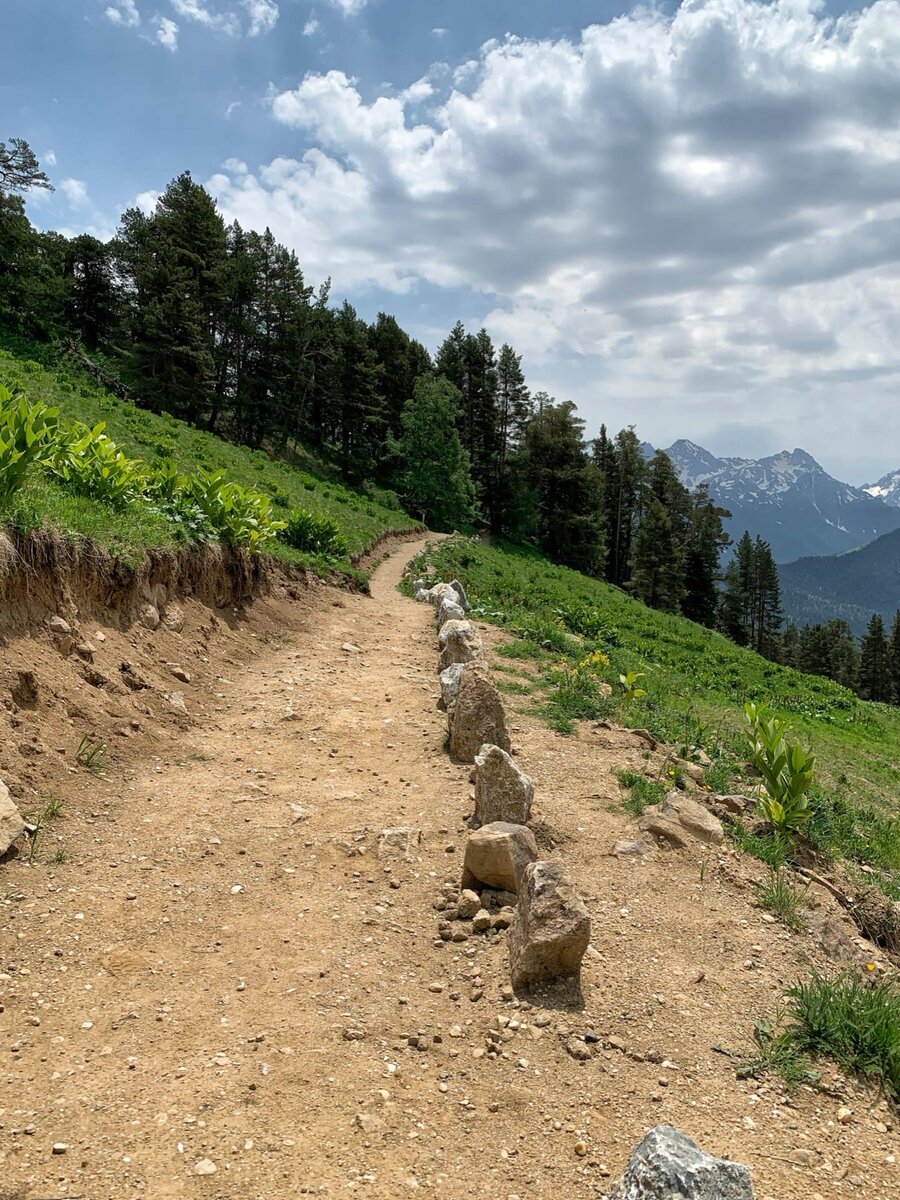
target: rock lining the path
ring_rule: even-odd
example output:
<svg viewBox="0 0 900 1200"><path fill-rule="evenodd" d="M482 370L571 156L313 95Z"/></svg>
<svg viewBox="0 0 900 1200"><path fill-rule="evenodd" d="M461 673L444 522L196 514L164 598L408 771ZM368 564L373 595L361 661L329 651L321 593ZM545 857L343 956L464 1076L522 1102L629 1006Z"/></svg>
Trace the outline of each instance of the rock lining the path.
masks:
<svg viewBox="0 0 900 1200"><path fill-rule="evenodd" d="M497 821L523 825L528 824L534 793L534 785L530 777L523 772L506 751L495 745L484 744L475 758L475 806L474 823L476 828Z"/></svg>
<svg viewBox="0 0 900 1200"><path fill-rule="evenodd" d="M459 761L473 763L483 744L492 744L507 752L511 747L502 701L486 667L480 661L468 662L460 674L458 692L450 717L450 736L449 747L451 756Z"/></svg>
<svg viewBox="0 0 900 1200"><path fill-rule="evenodd" d="M483 643L475 627L470 621L454 619L446 622L440 630L438 640L440 649L439 670L442 671L455 663L466 663L483 659Z"/></svg>
<svg viewBox="0 0 900 1200"><path fill-rule="evenodd" d="M5 854L17 839L23 835L26 829L26 824L12 798L8 789L4 783L0 780L0 855Z"/></svg>
<svg viewBox="0 0 900 1200"><path fill-rule="evenodd" d="M504 822L493 822L472 833L466 844L461 890L481 891L484 887L511 893L518 893L525 869L538 858L539 850L533 833L526 826Z"/></svg>
<svg viewBox="0 0 900 1200"><path fill-rule="evenodd" d="M581 965L590 941L590 917L567 872L559 863L543 860L529 863L525 868L518 891L516 917L509 931L509 952L511 979L514 991L527 990L539 985L562 985L574 992L579 992Z"/></svg>
<svg viewBox="0 0 900 1200"><path fill-rule="evenodd" d="M671 791L661 803L647 808L641 816L638 823L639 829L665 841L677 848L685 848L693 841L699 841L709 845L721 845L724 841L724 830L722 824L703 804L678 791Z"/></svg>
<svg viewBox="0 0 900 1200"><path fill-rule="evenodd" d="M750 1170L744 1165L715 1157L703 1151L687 1136L671 1126L659 1125L649 1131L635 1149L620 1181L612 1190L609 1200L754 1200Z"/></svg>

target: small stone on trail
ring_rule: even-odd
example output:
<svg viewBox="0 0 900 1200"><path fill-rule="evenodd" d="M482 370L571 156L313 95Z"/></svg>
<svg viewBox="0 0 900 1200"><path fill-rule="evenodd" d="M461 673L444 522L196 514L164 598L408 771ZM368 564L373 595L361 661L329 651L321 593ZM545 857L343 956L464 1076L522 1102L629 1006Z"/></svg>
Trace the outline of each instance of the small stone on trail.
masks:
<svg viewBox="0 0 900 1200"><path fill-rule="evenodd" d="M461 891L457 906L457 913L459 918L464 920L473 918L479 911L481 907L481 901L476 891L466 888Z"/></svg>
<svg viewBox="0 0 900 1200"><path fill-rule="evenodd" d="M69 1145L65 1143L60 1142L52 1144L52 1155L63 1155L68 1151Z"/></svg>
<svg viewBox="0 0 900 1200"><path fill-rule="evenodd" d="M476 914L473 920L473 931L477 933L485 932L492 927L492 919L490 913L484 909L480 909Z"/></svg>
<svg viewBox="0 0 900 1200"><path fill-rule="evenodd" d="M71 626L65 619L58 615L56 615L50 618L49 624L49 628L51 632L57 635L63 636L71 634L72 630Z"/></svg>
<svg viewBox="0 0 900 1200"><path fill-rule="evenodd" d="M357 645L349 642L344 642L341 647L342 651L349 654L357 654L362 652L361 648Z"/></svg>
<svg viewBox="0 0 900 1200"><path fill-rule="evenodd" d="M194 1168L195 1175L206 1176L211 1175L217 1172L217 1167L210 1159L205 1158L198 1161Z"/></svg>
<svg viewBox="0 0 900 1200"><path fill-rule="evenodd" d="M171 673L176 679L186 684L190 684L192 676L180 666L177 666L171 669Z"/></svg>
<svg viewBox="0 0 900 1200"><path fill-rule="evenodd" d="M587 1061L591 1059L592 1055L589 1047L580 1039L576 1037L570 1037L565 1044L566 1051L570 1056L578 1061Z"/></svg>

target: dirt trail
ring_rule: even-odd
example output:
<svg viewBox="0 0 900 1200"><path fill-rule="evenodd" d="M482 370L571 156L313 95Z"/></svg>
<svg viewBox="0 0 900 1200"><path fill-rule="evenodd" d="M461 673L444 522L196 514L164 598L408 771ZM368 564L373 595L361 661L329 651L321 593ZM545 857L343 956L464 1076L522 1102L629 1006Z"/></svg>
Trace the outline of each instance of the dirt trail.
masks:
<svg viewBox="0 0 900 1200"><path fill-rule="evenodd" d="M840 1100L802 1091L790 1102L776 1085L735 1081L733 1062L712 1047L745 1047L747 1032L805 960L819 961L813 942L763 922L733 857L675 855L636 865L607 857L627 819L607 810L619 793L610 768L645 764L640 742L623 732L587 730L563 740L522 714L511 717L514 744L537 785L537 805L593 914L595 947L585 969L585 1011L540 1013L500 998L507 981L504 939L437 942L435 901L445 880L458 880L469 802L468 768L451 763L443 749L445 721L434 705L438 695L433 610L400 597L395 586L418 544L408 542L377 569L369 598L321 588L306 604L261 605L244 630L265 629L252 660L225 662L203 721L128 774L90 782L69 817L70 864L48 867L3 866L4 907L0 1095L0 1200L204 1197L219 1200L295 1200L298 1194L396 1196L425 1188L446 1197L603 1196L646 1126L671 1120L711 1149L749 1162L760 1200L847 1196L884 1200L896 1193L895 1134L875 1095L849 1092L853 1124L836 1124ZM408 858L378 855L378 833L400 825L422 830L422 842ZM579 1064L563 1048L568 1031L593 1030L616 1045ZM502 1030L502 1057L484 1055L485 1038L499 1017L521 1026ZM469 999L477 976L486 983L482 1000Z"/></svg>

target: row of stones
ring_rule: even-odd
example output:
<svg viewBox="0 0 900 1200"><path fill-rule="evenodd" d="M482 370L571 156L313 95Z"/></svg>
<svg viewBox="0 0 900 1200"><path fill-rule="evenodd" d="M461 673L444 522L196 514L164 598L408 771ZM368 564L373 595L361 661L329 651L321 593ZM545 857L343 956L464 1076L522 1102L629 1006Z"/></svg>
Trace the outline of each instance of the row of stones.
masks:
<svg viewBox="0 0 900 1200"><path fill-rule="evenodd" d="M540 859L537 842L529 824L534 793L533 781L513 761L502 701L486 667L481 637L466 616L469 606L464 587L457 580L428 587L422 578L414 583L416 599L435 605L440 657L441 707L447 712L450 756L475 765L475 812L466 846L460 895L454 907L456 917L473 920L474 931L507 927L512 989L531 992L549 987L579 993L581 965L590 940L590 918L566 871L557 863ZM689 1200L754 1200L748 1168L707 1154L682 1132L663 1124L649 1131L635 1150L610 1200L657 1200L660 1196ZM497 916L490 916L491 897L515 899L515 910L503 906ZM441 936L451 937L449 922L444 922Z"/></svg>
<svg viewBox="0 0 900 1200"><path fill-rule="evenodd" d="M487 670L480 635L466 616L469 607L465 590L458 581L426 587L422 579L415 582L415 598L435 605L440 657L441 705L447 711L450 756L475 766L475 813L465 851L461 903L467 907L485 888L515 895L516 903L508 935L511 982L516 992L557 987L579 992L581 965L590 940L590 917L567 872L557 862L541 859L534 833L528 828L535 785L513 760L502 700ZM490 919L488 909L481 908L481 920Z"/></svg>

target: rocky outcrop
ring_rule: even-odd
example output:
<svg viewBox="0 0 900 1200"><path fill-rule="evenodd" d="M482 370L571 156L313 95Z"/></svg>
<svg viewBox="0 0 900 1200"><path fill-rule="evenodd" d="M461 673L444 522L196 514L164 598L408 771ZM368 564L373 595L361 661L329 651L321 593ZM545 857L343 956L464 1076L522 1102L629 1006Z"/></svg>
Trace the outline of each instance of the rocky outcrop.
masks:
<svg viewBox="0 0 900 1200"><path fill-rule="evenodd" d="M661 803L645 809L638 822L640 830L665 841L677 848L688 847L694 840L709 845L721 845L724 841L724 832L721 822L701 803L677 791L671 791Z"/></svg>
<svg viewBox="0 0 900 1200"><path fill-rule="evenodd" d="M452 757L463 762L473 762L484 744L492 744L508 752L511 747L501 698L485 666L478 662L468 662L460 674L458 693L451 713L449 750Z"/></svg>
<svg viewBox="0 0 900 1200"><path fill-rule="evenodd" d="M472 833L467 841L461 888L477 891L485 887L517 894L525 869L538 858L538 846L532 832L524 826L502 822L494 822Z"/></svg>
<svg viewBox="0 0 900 1200"><path fill-rule="evenodd" d="M444 670L455 663L464 664L468 662L480 660L483 656L483 644L474 625L466 620L451 620L446 622L440 630L438 639L440 649L439 670Z"/></svg>
<svg viewBox="0 0 900 1200"><path fill-rule="evenodd" d="M754 1200L750 1172L746 1166L712 1156L703 1151L688 1137L671 1126L661 1125L649 1131L635 1149L620 1182L612 1190L610 1200Z"/></svg>
<svg viewBox="0 0 900 1200"><path fill-rule="evenodd" d="M0 781L0 855L5 854L17 839L25 832L26 826L25 822L11 798L9 791L5 785Z"/></svg>
<svg viewBox="0 0 900 1200"><path fill-rule="evenodd" d="M529 820L534 791L533 782L517 765L506 751L495 745L484 744L475 758L475 807L474 822L476 827L499 821L523 825Z"/></svg>
<svg viewBox="0 0 900 1200"><path fill-rule="evenodd" d="M512 986L516 990L526 990L542 984L563 984L576 991L580 989L581 964L590 940L590 917L568 874L557 863L544 860L530 863L524 870L519 888L516 917L509 931L509 955Z"/></svg>

